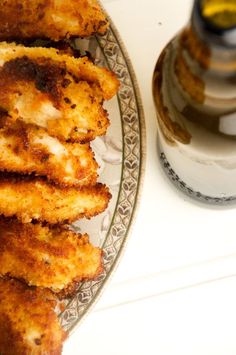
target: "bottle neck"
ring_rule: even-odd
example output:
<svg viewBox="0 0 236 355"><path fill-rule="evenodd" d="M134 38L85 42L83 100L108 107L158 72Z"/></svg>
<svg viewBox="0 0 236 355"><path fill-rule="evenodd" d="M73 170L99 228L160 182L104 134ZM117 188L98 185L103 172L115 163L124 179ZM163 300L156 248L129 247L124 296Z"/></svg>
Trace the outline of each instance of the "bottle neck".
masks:
<svg viewBox="0 0 236 355"><path fill-rule="evenodd" d="M175 76L179 84L179 89L183 91L183 95L187 94L191 100L197 104L206 104L212 106L225 106L227 100L228 109L235 108L236 102L236 51L229 51L210 46L199 38L194 31L191 26L187 26L178 38L175 52L174 69Z"/></svg>
<svg viewBox="0 0 236 355"><path fill-rule="evenodd" d="M191 20L191 24L193 29L204 42L208 43L209 46L221 48L223 50L236 50L236 0L195 0Z"/></svg>
<svg viewBox="0 0 236 355"><path fill-rule="evenodd" d="M226 107L230 110L235 110L236 106L236 46L231 46L224 44L225 39L215 30L213 31L210 25L215 26L202 14L203 8L198 8L204 4L212 5L227 2L227 0L222 1L218 0L196 0L194 6L190 23L172 43L172 48L173 57L171 71L180 94L186 102L189 101L190 106L195 106L202 110L205 107L212 108L213 111L215 107L220 110L225 111Z"/></svg>
<svg viewBox="0 0 236 355"><path fill-rule="evenodd" d="M186 27L180 36L180 44L182 48L186 50L191 58L204 70L212 71L213 75L226 76L235 76L236 70L236 48L230 47L226 47L222 45L218 46L215 42L211 42L211 37L203 34L199 29L199 27L194 26L192 21L190 25Z"/></svg>
<svg viewBox="0 0 236 355"><path fill-rule="evenodd" d="M188 51L190 55L203 69L212 71L214 75L218 75L235 76L236 68L236 0L195 0L191 18L190 25L186 28L181 37L181 45Z"/></svg>

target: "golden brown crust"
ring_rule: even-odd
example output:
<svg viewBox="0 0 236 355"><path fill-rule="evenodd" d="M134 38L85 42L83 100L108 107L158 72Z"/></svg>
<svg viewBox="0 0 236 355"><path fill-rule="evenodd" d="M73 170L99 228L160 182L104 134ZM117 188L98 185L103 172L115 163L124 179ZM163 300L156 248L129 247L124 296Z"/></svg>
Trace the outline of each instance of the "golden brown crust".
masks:
<svg viewBox="0 0 236 355"><path fill-rule="evenodd" d="M47 222L50 224L56 224L69 223L83 217L90 218L102 212L107 208L111 195L107 187L99 183L94 186L84 187L80 189L71 187L61 188L48 183L41 179L16 179L10 176L0 179L0 214L6 217L11 217L15 216L24 223L30 222L32 220L37 220L43 222Z"/></svg>
<svg viewBox="0 0 236 355"><path fill-rule="evenodd" d="M95 0L72 0L68 1L54 0L4 0L0 8L0 40L38 38L49 38L55 40L67 38L73 36L82 37L89 36L95 33L103 34L106 30L108 26L108 22L97 1Z"/></svg>
<svg viewBox="0 0 236 355"><path fill-rule="evenodd" d="M0 276L8 276L25 281L28 285L49 288L56 293L63 291L64 296L68 296L73 290L75 285L83 280L96 278L103 271L102 258L102 250L93 246L90 244L88 235L77 234L63 227L49 227L31 223L23 224L15 220L3 219L0 219Z"/></svg>
<svg viewBox="0 0 236 355"><path fill-rule="evenodd" d="M28 124L33 124L45 128L49 134L62 140L67 140L85 142L93 139L97 136L105 134L109 123L107 111L102 106L104 99L109 99L116 94L119 84L114 74L104 68L99 68L85 57L77 59L67 55L60 55L56 49L40 48L28 48L11 44L1 43L0 48L0 78L0 106L7 114L6 122L10 124L16 120L21 120Z"/></svg>
<svg viewBox="0 0 236 355"><path fill-rule="evenodd" d="M6 280L0 279L0 351L1 355L15 355L32 354L36 355L49 354L59 355L62 351L62 344L66 337L66 333L61 328L57 319L54 309L56 305L56 298L48 291L35 288L30 288L15 280Z"/></svg>
<svg viewBox="0 0 236 355"><path fill-rule="evenodd" d="M76 186L95 185L97 178L97 170L98 166L94 158L93 152L88 144L71 143L61 142L57 139L49 136L46 131L34 126L26 126L21 124L17 124L12 127L5 127L0 130L0 171L16 172L20 174L29 174L33 173L39 176L45 176L50 180L62 186Z"/></svg>
<svg viewBox="0 0 236 355"><path fill-rule="evenodd" d="M106 68L97 66L90 61L87 57L75 58L71 56L65 54L61 54L60 51L54 48L30 47L25 47L22 45L17 45L13 43L0 42L0 58L6 62L17 58L21 58L25 56L34 61L39 62L46 59L50 62L50 60L56 64L54 65L66 65L68 72L72 73L78 79L86 81L90 83L95 83L99 88L103 99L108 100L112 98L116 94L119 87L119 82L114 73L110 71Z"/></svg>

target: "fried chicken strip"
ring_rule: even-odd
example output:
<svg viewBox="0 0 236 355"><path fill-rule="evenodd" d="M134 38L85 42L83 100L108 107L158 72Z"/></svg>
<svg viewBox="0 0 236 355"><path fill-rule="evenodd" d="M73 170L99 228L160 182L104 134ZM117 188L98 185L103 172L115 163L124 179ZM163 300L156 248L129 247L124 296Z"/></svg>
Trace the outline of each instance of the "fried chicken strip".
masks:
<svg viewBox="0 0 236 355"><path fill-rule="evenodd" d="M12 127L5 127L0 130L0 171L16 172L22 174L35 173L35 175L44 176L53 181L63 186L78 186L93 185L96 183L98 166L94 158L94 155L88 143L86 144L60 142L57 138L49 136L46 131L37 127L19 124Z"/></svg>
<svg viewBox="0 0 236 355"><path fill-rule="evenodd" d="M95 278L103 271L102 260L102 250L93 246L89 243L89 239L88 235L79 235L63 227L44 227L39 224L33 224L29 223L25 224L20 223L15 220L0 219L0 275L3 276L7 275L11 277L24 280L28 285L49 288L56 293L63 291L63 295L66 296L74 291L76 284L82 280Z"/></svg>
<svg viewBox="0 0 236 355"><path fill-rule="evenodd" d="M95 33L103 34L106 30L108 26L108 22L101 8L96 0L72 0L68 1L64 0L4 0L0 8L0 40L12 39L47 38L57 40L67 38L73 36L82 37L89 36Z"/></svg>
<svg viewBox="0 0 236 355"><path fill-rule="evenodd" d="M73 187L60 188L48 183L41 179L23 179L8 177L0 179L0 215L7 217L17 217L17 219L25 223L35 220L52 224L59 224L72 222L83 217L90 218L104 211L107 206L111 196L107 187L99 183L93 186L84 187L80 189Z"/></svg>
<svg viewBox="0 0 236 355"><path fill-rule="evenodd" d="M93 64L87 57L75 58L64 54L60 55L56 49L50 48L31 48L3 43L0 46L0 106L4 115L8 117L7 122L21 120L28 124L33 124L46 129L50 135L63 140L67 140L85 142L93 139L97 136L105 134L109 123L107 111L102 106L104 100L112 98L117 92L119 84L114 74L105 68L101 68Z"/></svg>
<svg viewBox="0 0 236 355"><path fill-rule="evenodd" d="M66 337L66 334L61 327L54 311L56 304L56 300L52 293L46 290L42 290L35 288L30 288L15 280L8 280L0 279L0 351L1 355L12 355L33 354L35 355L50 354L60 355L62 351L62 344Z"/></svg>

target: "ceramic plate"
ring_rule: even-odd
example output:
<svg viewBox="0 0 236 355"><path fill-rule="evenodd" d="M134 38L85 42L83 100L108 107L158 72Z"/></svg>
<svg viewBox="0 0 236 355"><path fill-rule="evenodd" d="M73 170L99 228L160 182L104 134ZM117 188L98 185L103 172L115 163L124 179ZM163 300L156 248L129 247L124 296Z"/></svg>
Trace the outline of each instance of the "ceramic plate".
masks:
<svg viewBox="0 0 236 355"><path fill-rule="evenodd" d="M84 52L89 51L95 59L96 64L107 67L115 73L121 82L121 86L118 95L105 105L110 117L111 125L105 137L97 138L92 144L98 162L100 166L100 181L108 185L113 196L108 208L104 213L90 220L81 220L73 224L73 228L78 232L85 232L89 234L92 243L104 249L104 272L97 280L82 283L78 289L77 294L66 302L65 309L60 315L61 322L65 330L72 331L95 301L106 283L116 264L125 245L137 205L142 180L144 144L144 125L143 114L135 77L125 50L111 21L111 27L104 36L99 36L86 40L76 40L76 45Z"/></svg>

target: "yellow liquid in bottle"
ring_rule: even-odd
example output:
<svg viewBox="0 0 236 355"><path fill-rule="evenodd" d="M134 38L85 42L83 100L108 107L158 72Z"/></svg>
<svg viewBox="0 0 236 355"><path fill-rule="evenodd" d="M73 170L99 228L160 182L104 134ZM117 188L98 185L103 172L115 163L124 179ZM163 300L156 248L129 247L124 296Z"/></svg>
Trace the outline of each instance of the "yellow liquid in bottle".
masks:
<svg viewBox="0 0 236 355"><path fill-rule="evenodd" d="M210 22L214 25L222 29L228 29L232 27L236 26L236 1L234 0L202 0L201 7L202 16L204 17Z"/></svg>

